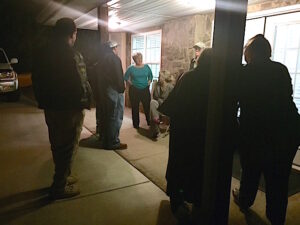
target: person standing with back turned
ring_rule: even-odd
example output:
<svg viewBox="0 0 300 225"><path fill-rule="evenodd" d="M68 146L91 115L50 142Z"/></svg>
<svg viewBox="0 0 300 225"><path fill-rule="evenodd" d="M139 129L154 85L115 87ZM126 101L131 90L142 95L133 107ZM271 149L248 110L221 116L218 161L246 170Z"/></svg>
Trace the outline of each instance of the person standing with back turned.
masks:
<svg viewBox="0 0 300 225"><path fill-rule="evenodd" d="M273 225L284 225L288 200L288 184L293 160L300 142L300 128L299 115L292 97L292 88L290 75L286 67L280 63L270 60L271 54L271 47L269 42L263 35L259 34L250 39L246 45L244 53L247 64L244 68L240 78L238 91L240 110L240 116L239 120L240 124L240 138L239 149L242 172L240 184L240 188L235 188L232 193L235 201L239 206L242 212L246 212L253 204L255 199L261 174L265 175L264 176L266 187L266 216Z"/></svg>
<svg viewBox="0 0 300 225"><path fill-rule="evenodd" d="M99 74L97 77L96 85L99 90L101 98L99 98L102 103L102 114L103 131L101 132L103 136L102 141L103 148L109 150L120 150L127 149L127 144L120 142L119 135L123 119L124 107L124 99L125 83L123 77L123 73L122 64L120 59L117 54L118 43L113 41L107 41L103 46L103 57L97 68Z"/></svg>
<svg viewBox="0 0 300 225"><path fill-rule="evenodd" d="M44 109L45 118L48 129L49 137L55 169L53 180L49 195L53 200L72 197L81 194L77 184L78 179L72 175L71 170L73 159L76 151L78 147L78 143L82 127L84 115L84 108L90 108L91 89L87 80L85 63L80 53L73 49L76 38L77 31L76 26L72 19L68 18L62 18L57 21L53 30L53 37L46 46L36 52L35 57L35 63L32 75L33 86L36 99L37 99L39 108Z"/></svg>

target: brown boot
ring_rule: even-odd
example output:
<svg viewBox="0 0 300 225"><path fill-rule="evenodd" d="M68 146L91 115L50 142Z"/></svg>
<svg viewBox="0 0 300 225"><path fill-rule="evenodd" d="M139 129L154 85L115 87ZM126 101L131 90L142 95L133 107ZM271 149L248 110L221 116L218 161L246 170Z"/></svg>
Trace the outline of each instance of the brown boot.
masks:
<svg viewBox="0 0 300 225"><path fill-rule="evenodd" d="M123 150L127 149L128 145L127 147L127 144L123 143L120 143L119 147L115 149L118 150Z"/></svg>

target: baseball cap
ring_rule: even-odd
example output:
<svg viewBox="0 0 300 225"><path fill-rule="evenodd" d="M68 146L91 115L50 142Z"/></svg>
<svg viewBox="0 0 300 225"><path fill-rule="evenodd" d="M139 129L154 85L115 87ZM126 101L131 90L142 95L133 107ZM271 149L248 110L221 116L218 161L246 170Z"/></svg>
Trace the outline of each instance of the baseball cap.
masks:
<svg viewBox="0 0 300 225"><path fill-rule="evenodd" d="M117 47L118 45L118 43L114 41L108 41L106 44L108 47L113 48Z"/></svg>
<svg viewBox="0 0 300 225"><path fill-rule="evenodd" d="M206 47L204 43L202 42L198 42L194 44L193 48L205 48Z"/></svg>

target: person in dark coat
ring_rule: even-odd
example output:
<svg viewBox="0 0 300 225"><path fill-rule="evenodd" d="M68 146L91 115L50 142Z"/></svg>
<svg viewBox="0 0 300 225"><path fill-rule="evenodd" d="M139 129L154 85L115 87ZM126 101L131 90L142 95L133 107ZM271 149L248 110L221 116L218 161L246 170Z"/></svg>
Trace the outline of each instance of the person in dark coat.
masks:
<svg viewBox="0 0 300 225"><path fill-rule="evenodd" d="M198 66L194 69L184 74L177 82L173 90L168 97L158 109L161 113L170 117L170 131L169 154L168 164L166 173L167 185L167 194L170 198L171 209L178 220L187 219L178 215L179 211L187 211L185 201L192 203L196 206L200 206L203 174L203 164L205 140L206 125L208 101L209 87L209 75L212 53L212 49L207 48L202 53L198 61Z"/></svg>
<svg viewBox="0 0 300 225"><path fill-rule="evenodd" d="M76 40L76 35L77 31L76 26L72 19L68 18L62 18L57 21L53 29L53 37L50 41L35 52L35 62L32 75L33 89L39 108L43 109L48 130L55 169L52 185L50 191L50 197L54 199L69 198L81 194L77 184L78 179L72 175L72 162L76 152L84 118L84 109L90 107L91 99L91 89L87 80L86 67L81 54L72 48Z"/></svg>
<svg viewBox="0 0 300 225"><path fill-rule="evenodd" d="M123 77L123 73L122 64L120 59L117 54L117 48L118 44L113 41L109 41L102 46L101 58L97 64L95 69L97 74L95 80L94 88L96 91L94 94L96 101L96 105L98 105L97 112L100 115L96 115L99 125L101 125L101 131L100 131L102 138L101 137L102 144L104 149L113 150L119 149L119 150L127 148L127 144L121 143L119 138L119 134L123 119L124 107L124 97L125 85Z"/></svg>
<svg viewBox="0 0 300 225"><path fill-rule="evenodd" d="M283 225L285 221L288 198L288 182L293 160L300 142L299 115L292 96L293 92L291 82L291 78L286 67L280 63L270 60L271 54L271 47L267 39L262 35L256 35L248 41L245 47L245 57L247 64L243 69L239 83L240 127L240 139L239 148L242 173L240 187L233 190L234 201L239 204L241 211L245 212L253 205L257 191L261 174L264 175L266 186L266 215L273 225Z"/></svg>

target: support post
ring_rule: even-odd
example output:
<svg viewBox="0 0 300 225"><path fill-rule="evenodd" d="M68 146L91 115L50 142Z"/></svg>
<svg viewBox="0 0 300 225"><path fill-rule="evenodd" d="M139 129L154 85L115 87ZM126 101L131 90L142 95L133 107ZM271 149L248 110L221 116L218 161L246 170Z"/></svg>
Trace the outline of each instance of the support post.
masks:
<svg viewBox="0 0 300 225"><path fill-rule="evenodd" d="M211 225L227 225L228 221L232 172L232 166L233 152L235 149L235 141L236 108L236 95L235 88L236 80L241 64L247 7L248 0L216 0L216 6L214 27L213 50L213 57L210 78L210 87L208 111L204 167L204 178L202 194L202 205L200 209L199 217L202 224Z"/></svg>
<svg viewBox="0 0 300 225"><path fill-rule="evenodd" d="M98 21L98 30L100 33L100 39L101 43L104 43L108 41L109 40L108 23L108 7L101 5L97 7Z"/></svg>

